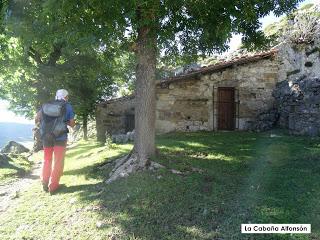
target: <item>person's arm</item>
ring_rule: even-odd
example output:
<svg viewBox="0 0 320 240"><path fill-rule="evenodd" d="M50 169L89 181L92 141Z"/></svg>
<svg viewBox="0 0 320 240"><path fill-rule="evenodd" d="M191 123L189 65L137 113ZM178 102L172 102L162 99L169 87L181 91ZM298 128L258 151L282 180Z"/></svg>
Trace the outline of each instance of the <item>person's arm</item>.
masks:
<svg viewBox="0 0 320 240"><path fill-rule="evenodd" d="M75 114L71 105L69 104L67 104L67 110L66 115L67 125L71 127L72 129L75 125L75 118L74 120Z"/></svg>
<svg viewBox="0 0 320 240"><path fill-rule="evenodd" d="M75 120L74 119L70 119L67 123L67 125L71 127L72 129L75 125Z"/></svg>

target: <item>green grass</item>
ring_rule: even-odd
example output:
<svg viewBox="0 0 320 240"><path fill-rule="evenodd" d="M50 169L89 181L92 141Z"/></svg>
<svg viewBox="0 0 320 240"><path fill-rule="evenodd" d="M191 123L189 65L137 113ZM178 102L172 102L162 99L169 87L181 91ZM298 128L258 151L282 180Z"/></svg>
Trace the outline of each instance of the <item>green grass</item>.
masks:
<svg viewBox="0 0 320 240"><path fill-rule="evenodd" d="M8 155L9 160L8 161L3 159L2 162L0 157L0 184L4 184L24 176L31 170L32 166L32 162L28 161L29 160L25 157L16 155Z"/></svg>
<svg viewBox="0 0 320 240"><path fill-rule="evenodd" d="M93 142L79 144L76 148L69 150L65 165L65 173L60 182L65 185L56 195L50 196L42 191L39 183L33 185L30 190L22 194L9 211L0 214L0 239L177 239L313 239L320 239L320 139L314 138L283 136L271 139L269 134L233 133L197 133L171 134L159 137L156 142L160 153L154 160L168 167L155 172L146 171L135 174L108 185L104 183L108 173L107 169L101 169L102 163L128 152L132 145L117 145L110 149ZM312 227L312 235L252 235L240 233L240 223L310 223ZM169 169L175 169L187 173L182 176L170 173ZM203 169L203 173L193 172L192 168ZM103 226L98 228L97 223Z"/></svg>

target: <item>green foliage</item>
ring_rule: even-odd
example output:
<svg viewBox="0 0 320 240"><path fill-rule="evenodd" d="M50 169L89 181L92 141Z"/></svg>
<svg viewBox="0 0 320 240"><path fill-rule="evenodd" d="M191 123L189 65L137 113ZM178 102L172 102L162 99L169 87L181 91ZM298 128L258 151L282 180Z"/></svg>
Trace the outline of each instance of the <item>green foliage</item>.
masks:
<svg viewBox="0 0 320 240"><path fill-rule="evenodd" d="M6 16L7 9L8 5L8 0L0 0L0 32L1 34L4 30L4 24Z"/></svg>
<svg viewBox="0 0 320 240"><path fill-rule="evenodd" d="M85 115L92 116L95 109L95 103L101 99L113 95L117 86L125 83L131 88L133 80L132 76L133 62L132 54L127 54L122 57L119 50L116 51L114 47L106 48L102 40L93 35L94 31L81 32L74 29L68 16L64 15L64 11L52 12L50 8L60 4L52 1L12 1L9 6L10 12L6 22L6 34L0 37L3 53L0 58L2 69L0 79L0 97L9 100L11 109L26 116L32 117L41 104L53 98L56 90L63 87L69 90L79 118Z"/></svg>
<svg viewBox="0 0 320 240"><path fill-rule="evenodd" d="M75 108L77 115L80 120L84 117L93 116L95 112L95 105L102 97L111 95L113 91L112 80L109 76L107 69L104 64L97 59L96 56L82 55L76 55L68 58L65 62L57 67L58 69L57 73L55 77L62 87L70 90L70 100Z"/></svg>
<svg viewBox="0 0 320 240"><path fill-rule="evenodd" d="M289 0L263 1L265 0L231 2L212 0L205 1L187 0L179 1L173 0L165 1L149 0L139 1L107 0L103 1L93 0L70 0L66 1L46 0L31 0L29 1L10 1L5 36L8 43L2 64L7 69L1 73L0 85L5 87L1 91L0 96L10 100L12 108L29 116L33 115L34 110L43 102L53 97L55 90L64 85L77 96L84 96L78 92L87 86L91 101L78 101L84 104L78 109L87 109L89 116L92 111L93 102L97 102L106 91L111 95L110 89L119 89L119 85L124 84L120 91L124 94L129 94L133 88L135 69L134 53L136 53L138 30L147 26L151 29L149 35L155 36L156 42L151 44L156 45L159 65L168 64L175 66L180 63L193 61L199 57L228 49L228 43L233 33L241 33L246 47L252 48L264 44L263 32L256 30L260 27L259 18L267 15L272 11L277 15L290 12L300 0ZM97 66L94 73L89 67L76 68L71 66L79 63L79 56L93 59ZM5 44L0 44L4 50ZM97 90L93 90L93 85Z"/></svg>
<svg viewBox="0 0 320 240"><path fill-rule="evenodd" d="M157 47L161 60L170 64L174 64L177 59L183 59L184 62L190 62L195 59L200 55L205 55L215 52L222 52L228 48L227 42L230 40L232 33L240 33L244 35L243 39L246 46L261 45L264 40L262 31L256 31L260 27L259 18L265 16L273 11L277 16L291 11L297 5L298 0L285 1L280 0L274 1L243 1L231 2L211 0L207 1L184 0L180 1L173 0L165 1L148 0L146 1L131 1L111 0L101 1L95 0L85 1L72 0L68 1L61 1L57 4L53 5L53 1L47 1L47 7L56 15L62 14L68 18L68 24L74 25L73 29L77 29L81 32L94 35L96 38L100 38L105 42L107 46L115 46L115 44L125 50L134 49L137 38L137 32L140 26L151 26L152 31L149 33L157 35ZM139 9L144 9L145 16L141 16L137 14ZM157 21L152 21L150 16L154 16Z"/></svg>
<svg viewBox="0 0 320 240"><path fill-rule="evenodd" d="M264 30L265 35L271 40L271 46L274 46L282 42L286 42L294 44L309 43L313 41L320 36L320 24L319 26L320 18L320 8L313 4L307 4L299 9L284 17L278 22L268 25Z"/></svg>

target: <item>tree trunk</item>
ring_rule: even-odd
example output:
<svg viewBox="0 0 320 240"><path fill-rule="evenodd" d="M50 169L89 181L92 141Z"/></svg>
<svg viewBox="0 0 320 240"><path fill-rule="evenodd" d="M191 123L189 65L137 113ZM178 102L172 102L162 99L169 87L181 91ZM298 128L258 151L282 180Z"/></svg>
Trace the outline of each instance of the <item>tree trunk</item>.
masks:
<svg viewBox="0 0 320 240"><path fill-rule="evenodd" d="M34 140L33 147L32 151L35 152L37 152L43 149L43 145L40 132L40 125L38 122L32 130L33 132L33 138Z"/></svg>
<svg viewBox="0 0 320 240"><path fill-rule="evenodd" d="M136 72L136 81L135 98L136 102L135 113L135 132L134 151L137 156L139 166L142 167L149 165L149 160L151 156L155 154L155 116L156 114L155 109L156 105L155 84L156 58L156 37L150 26L141 26L138 30L137 46L136 57L137 61Z"/></svg>
<svg viewBox="0 0 320 240"><path fill-rule="evenodd" d="M137 31L138 33L136 44L136 59L137 63L136 70L135 107L135 134L134 147L131 153L127 156L117 160L114 168L110 174L110 178L105 182L109 183L120 177L125 177L136 171L148 168L153 169L164 167L159 164L151 162L150 158L155 154L155 127L156 105L155 82L156 60L156 38L156 20L153 9L153 5L151 8L146 7L145 9L139 8L137 10L137 20L140 24ZM153 2L158 4L158 1Z"/></svg>
<svg viewBox="0 0 320 240"><path fill-rule="evenodd" d="M88 133L87 126L88 117L87 115L83 115L83 136L85 137L83 137L86 142L88 140L88 136L87 131Z"/></svg>

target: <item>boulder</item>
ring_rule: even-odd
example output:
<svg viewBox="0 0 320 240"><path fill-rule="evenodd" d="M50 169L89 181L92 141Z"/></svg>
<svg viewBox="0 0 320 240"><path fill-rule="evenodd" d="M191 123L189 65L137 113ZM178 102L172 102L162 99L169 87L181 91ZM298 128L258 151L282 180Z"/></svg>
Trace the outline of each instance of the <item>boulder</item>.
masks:
<svg viewBox="0 0 320 240"><path fill-rule="evenodd" d="M132 132L128 132L125 134L115 134L111 136L112 142L115 143L126 143L134 141L134 129Z"/></svg>
<svg viewBox="0 0 320 240"><path fill-rule="evenodd" d="M29 152L29 149L25 147L21 144L14 141L10 141L10 143L9 141L1 151L1 153L7 153L7 154L11 153L15 154L19 154L27 152Z"/></svg>
<svg viewBox="0 0 320 240"><path fill-rule="evenodd" d="M320 130L320 124L319 120L320 116L320 78L303 76L291 82L286 80L279 83L273 93L275 98L275 102L279 115L279 125L284 128L289 129L290 133L298 135L319 136Z"/></svg>
<svg viewBox="0 0 320 240"><path fill-rule="evenodd" d="M10 157L5 154L1 154L0 152L0 167L4 166L5 165L10 161Z"/></svg>

